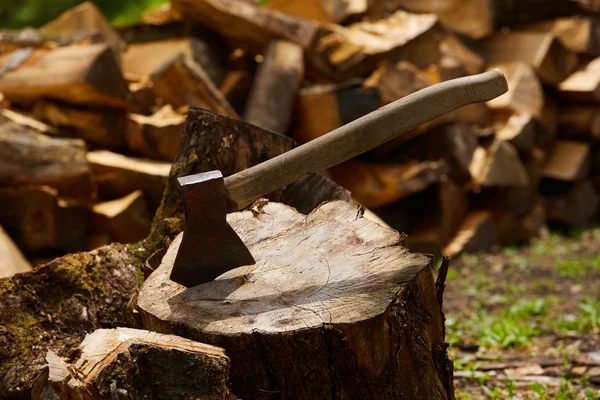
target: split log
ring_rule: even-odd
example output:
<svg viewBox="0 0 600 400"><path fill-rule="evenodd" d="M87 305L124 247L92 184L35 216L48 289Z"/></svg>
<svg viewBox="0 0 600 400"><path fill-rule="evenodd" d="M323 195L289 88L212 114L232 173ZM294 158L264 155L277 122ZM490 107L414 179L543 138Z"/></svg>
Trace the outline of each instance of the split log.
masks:
<svg viewBox="0 0 600 400"><path fill-rule="evenodd" d="M537 140L542 134L543 127L541 125L537 120L530 115L526 114L513 114L506 122L506 124L497 130L495 136L500 140L508 142L517 150L520 152L529 152L535 147Z"/></svg>
<svg viewBox="0 0 600 400"><path fill-rule="evenodd" d="M265 4L268 8L279 11L285 14L307 19L309 19L324 23L339 23L353 16L362 14L366 11L368 6L367 1L361 0L299 0L272 0Z"/></svg>
<svg viewBox="0 0 600 400"><path fill-rule="evenodd" d="M388 104L437 83L429 76L410 63L405 61L401 61L398 63L385 62L364 81L363 86L368 87L378 88L381 94L381 101L382 105Z"/></svg>
<svg viewBox="0 0 600 400"><path fill-rule="evenodd" d="M34 130L8 120L0 121L0 185L47 185L57 189L61 195L79 198L90 199L95 197L96 190L89 165L86 160L86 146L84 140L76 139L53 138L36 132Z"/></svg>
<svg viewBox="0 0 600 400"><path fill-rule="evenodd" d="M131 94L134 101L141 109L137 111L143 113L150 113L154 111L156 107L158 102L154 93L152 90L152 83L149 78L145 80L132 82L128 83L128 88Z"/></svg>
<svg viewBox="0 0 600 400"><path fill-rule="evenodd" d="M164 335L148 331L125 328L99 329L88 335L77 349L76 357L68 363L50 351L47 356L49 367L49 382L61 398L79 398L83 392L88 400L98 400L111 398L204 399L230 399L230 392L227 386L229 379L229 359L221 348L200 343L172 335Z"/></svg>
<svg viewBox="0 0 600 400"><path fill-rule="evenodd" d="M317 28L312 21L294 17L241 0L175 0L171 2L173 8L188 19L196 21L237 43L241 47L259 53L263 50L272 39L282 39L297 43L305 49L311 44Z"/></svg>
<svg viewBox="0 0 600 400"><path fill-rule="evenodd" d="M32 114L0 107L0 120L3 123L8 120L24 127L30 128L34 131L50 136L57 137L65 137L65 132L53 126L43 122L35 118Z"/></svg>
<svg viewBox="0 0 600 400"><path fill-rule="evenodd" d="M532 0L516 3L509 0L458 0L438 1L400 0L396 3L409 10L416 12L436 13L444 25L451 30L473 38L479 39L487 36L503 26L511 26L541 20L570 15L578 10L576 3L568 0Z"/></svg>
<svg viewBox="0 0 600 400"><path fill-rule="evenodd" d="M98 186L98 193L100 198L112 198L125 196L140 189L148 196L150 208L155 209L160 203L162 195L168 180L171 163L139 158L130 157L104 150L87 152L87 159L91 167L94 178Z"/></svg>
<svg viewBox="0 0 600 400"><path fill-rule="evenodd" d="M151 76L152 86L152 90L156 97L162 98L165 102L171 105L175 108L180 108L185 106L200 107L215 111L232 117L239 118L239 116L218 90L212 82L201 66L188 56L181 55L175 57L158 68Z"/></svg>
<svg viewBox="0 0 600 400"><path fill-rule="evenodd" d="M440 49L442 56L440 63L442 65L452 62L459 67L466 73L462 75L474 75L482 72L486 63L485 59L480 55L468 47L459 39L457 35L450 34L440 43Z"/></svg>
<svg viewBox="0 0 600 400"><path fill-rule="evenodd" d="M146 238L150 232L151 218L147 204L142 191L138 190L122 198L95 204L92 208L92 227L95 232L108 232L114 240L121 243L132 243Z"/></svg>
<svg viewBox="0 0 600 400"><path fill-rule="evenodd" d="M361 88L362 80L352 80L343 84L333 85L317 85L301 89L298 96L294 117L292 136L298 143L302 144L314 139L380 108L380 96L377 88Z"/></svg>
<svg viewBox="0 0 600 400"><path fill-rule="evenodd" d="M507 210L497 209L492 211L497 235L497 244L501 246L510 246L520 244L529 240L534 237L539 236L540 229L545 225L546 219L546 213L545 208L541 203L532 208L526 216L520 216Z"/></svg>
<svg viewBox="0 0 600 400"><path fill-rule="evenodd" d="M560 107L558 115L558 137L565 139L573 139L591 142L596 142L600 141L600 107L589 105L573 105L569 104Z"/></svg>
<svg viewBox="0 0 600 400"><path fill-rule="evenodd" d="M250 123L266 129L281 133L287 133L298 90L303 80L304 70L303 49L295 43L281 41L273 41L267 47L264 54L264 60L258 70L249 97L243 119Z"/></svg>
<svg viewBox="0 0 600 400"><path fill-rule="evenodd" d="M406 197L424 190L431 185L440 181L441 177L447 173L447 167L444 161L397 163L375 163L356 160L348 160L329 169L329 173L333 180L350 191L353 197L368 208L376 208L391 204Z"/></svg>
<svg viewBox="0 0 600 400"><path fill-rule="evenodd" d="M135 114L129 114L127 126L125 130L125 135L128 146L134 152L148 157L161 159L169 161L173 161L176 156L182 129L185 121L185 116L176 112L168 105L150 116Z"/></svg>
<svg viewBox="0 0 600 400"><path fill-rule="evenodd" d="M570 17L543 21L522 27L527 30L548 32L553 34L559 38L566 48L574 52L586 54L594 56L600 56L600 25L597 19L591 17L581 16L574 16Z"/></svg>
<svg viewBox="0 0 600 400"><path fill-rule="evenodd" d="M529 114L538 117L542 116L545 100L543 88L540 81L532 67L522 62L515 62L511 63L494 65L493 68L500 68L505 75L508 82L508 92L486 103L490 108L515 113Z"/></svg>
<svg viewBox="0 0 600 400"><path fill-rule="evenodd" d="M339 82L367 74L375 68L379 62L387 59L393 62L401 60L409 61L419 67L424 67L438 60L440 56L439 46L442 39L442 31L437 18L434 14L413 14L400 10L387 19L373 22L359 22L346 27L334 25L328 25L320 29L312 45L307 54L307 59L315 74L323 75L329 79Z"/></svg>
<svg viewBox="0 0 600 400"><path fill-rule="evenodd" d="M600 57L589 63L582 69L572 74L558 85L558 95L565 100L577 103L596 103L600 102Z"/></svg>
<svg viewBox="0 0 600 400"><path fill-rule="evenodd" d="M0 266L0 279L5 278L9 278L16 274L31 271L32 267L20 250L0 224L0 258L3 262Z"/></svg>
<svg viewBox="0 0 600 400"><path fill-rule="evenodd" d="M552 85L557 85L573 72L577 64L577 55L566 49L554 35L545 33L521 31L514 31L507 33L498 33L489 38L477 43L477 48L490 65L517 62L525 62L532 66L543 82Z"/></svg>
<svg viewBox="0 0 600 400"><path fill-rule="evenodd" d="M126 148L124 133L127 122L125 112L107 109L98 110L77 108L62 104L41 100L35 102L32 111L37 117L47 122L68 132L72 136L81 138L91 143L99 145L106 148L116 150Z"/></svg>
<svg viewBox="0 0 600 400"><path fill-rule="evenodd" d="M95 4L89 0L64 12L57 18L40 28L40 32L59 33L85 31L85 30L96 32L104 41L110 45L115 55L116 60L120 65L120 57L125 48L125 44L122 40L119 35L110 25Z"/></svg>
<svg viewBox="0 0 600 400"><path fill-rule="evenodd" d="M226 99L236 111L241 114L245 108L253 82L253 74L249 71L240 69L236 69L228 72L225 76L219 90Z"/></svg>
<svg viewBox="0 0 600 400"><path fill-rule="evenodd" d="M187 37L167 40L138 43L130 44L127 48L122 57L123 73L127 79L140 81L149 78L152 73L168 61L181 54L191 58L200 65L215 85L219 85L223 79L224 75L224 68L223 61L214 48L207 42L197 38Z"/></svg>
<svg viewBox="0 0 600 400"><path fill-rule="evenodd" d="M452 366L447 357L443 331L443 315L436 295L431 269L431 259L423 255L408 253L401 245L401 234L360 217L360 208L337 200L323 205L307 217L280 203L269 203L256 212L248 211L229 214L227 219L252 252L257 264L231 270L214 281L189 289L171 281L169 277L182 235L175 238L158 269L146 280L139 294L137 303L145 329L186 336L191 339L222 347L231 359L231 390L240 398L267 399L274 397L339 399L344 398L388 399L421 396L431 399L444 399L453 397L451 386ZM369 294L368 301L361 301L365 293Z"/></svg>
<svg viewBox="0 0 600 400"><path fill-rule="evenodd" d="M19 187L17 188L0 188L0 195L0 223L7 231L22 250L26 252L35 252L58 249L68 252L83 251L86 247L86 233L89 223L89 210L85 206L60 199L56 191L47 187Z"/></svg>
<svg viewBox="0 0 600 400"><path fill-rule="evenodd" d="M543 178L555 179L568 182L584 179L589 175L591 163L591 154L589 144L562 140L557 141L550 154L542 174Z"/></svg>
<svg viewBox="0 0 600 400"><path fill-rule="evenodd" d="M492 215L489 211L470 211L467 215L457 230L456 235L452 238L450 242L442 251L443 255L453 258L463 253L474 253L489 250L496 242L496 234L494 225Z"/></svg>
<svg viewBox="0 0 600 400"><path fill-rule="evenodd" d="M68 46L49 51L40 49L32 52L16 69L10 70L0 77L0 90L9 101L16 103L27 103L43 98L50 98L76 104L103 107L110 107L128 109L134 109L135 105L131 101L131 95L123 78L118 64L110 48L105 44L93 44L85 46ZM5 65L15 53L0 56L0 65Z"/></svg>
<svg viewBox="0 0 600 400"><path fill-rule="evenodd" d="M495 140L490 146L479 146L475 151L470 166L470 171L473 178L473 184L482 187L526 187L529 183L527 173L520 159L517 151L510 143L500 140Z"/></svg>
<svg viewBox="0 0 600 400"><path fill-rule="evenodd" d="M54 33L44 32L31 28L25 28L20 30L14 30L0 29L0 52L3 53L29 47L48 49L76 44L91 42L98 42L102 40L96 33L87 31L67 32Z"/></svg>
<svg viewBox="0 0 600 400"><path fill-rule="evenodd" d="M542 184L540 190L544 198L547 214L549 220L572 226L579 227L584 225L597 213L600 202L600 196L595 190L593 185L589 180L573 183L562 182L545 180Z"/></svg>
<svg viewBox="0 0 600 400"><path fill-rule="evenodd" d="M293 207L298 211L304 214L308 214L324 202L335 200L340 200L350 202L351 199L349 191L323 175L319 174L313 174L301 180L288 185L284 189L282 193L282 200L288 205Z"/></svg>

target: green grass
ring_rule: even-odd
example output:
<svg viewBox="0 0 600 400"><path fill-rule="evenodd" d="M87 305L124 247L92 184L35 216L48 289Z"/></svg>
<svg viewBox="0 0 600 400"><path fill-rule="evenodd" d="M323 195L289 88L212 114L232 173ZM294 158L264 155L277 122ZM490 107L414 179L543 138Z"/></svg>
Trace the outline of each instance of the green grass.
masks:
<svg viewBox="0 0 600 400"><path fill-rule="evenodd" d="M0 27L4 29L16 29L29 26L34 27L39 27L59 16L63 12L83 2L80 0L24 0L20 1L0 0ZM132 23L138 21L142 13L147 9L154 6L168 2L168 0L96 0L94 2L112 24L123 24Z"/></svg>

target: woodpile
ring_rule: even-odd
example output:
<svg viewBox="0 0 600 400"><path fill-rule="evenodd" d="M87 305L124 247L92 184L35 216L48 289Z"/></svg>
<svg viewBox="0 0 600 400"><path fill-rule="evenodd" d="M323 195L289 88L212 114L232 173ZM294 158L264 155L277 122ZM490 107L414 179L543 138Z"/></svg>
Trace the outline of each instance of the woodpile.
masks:
<svg viewBox="0 0 600 400"><path fill-rule="evenodd" d="M404 250L450 256L528 241L548 222L564 228L584 225L598 215L600 196L600 18L574 1L404 0L272 0L175 0L146 14L141 23L113 28L90 1L74 8L40 29L0 30L0 253L5 261L0 272L0 300L0 348L8 339L36 349L20 360L15 350L0 351L1 395L18 396L52 390L68 398L97 398L147 395L133 382L158 380L179 378L192 366L201 364L203 380L222 380L222 385L188 387L184 393L171 392L165 397L260 398L452 398L452 366L447 361L441 306L442 279L437 288L430 270L431 258ZM283 153L431 85L495 68L504 71L510 91L492 101L470 105L442 116L368 152L270 194L269 200L229 217L261 262L258 271L234 274L205 290L186 289L168 279L184 218L176 177L217 169L228 176ZM326 259L329 276L307 274L300 280L285 278L299 265L319 265ZM69 359L66 354L94 329L125 326L153 331L99 331L89 336ZM324 282L352 282L320 294ZM124 377L116 387L105 373L118 370ZM63 277L65 265L79 269L73 281ZM7 310L15 308L28 327L23 328ZM18 285L30 285L43 294L21 292ZM231 304L221 301L237 289L239 296ZM154 366L174 366L167 378ZM49 289L54 283L67 285L63 294ZM38 261L65 256L35 269ZM53 354L41 351L50 337ZM52 319L66 309L69 316ZM53 300L42 305L42 294ZM376 300L364 302L366 292Z"/></svg>

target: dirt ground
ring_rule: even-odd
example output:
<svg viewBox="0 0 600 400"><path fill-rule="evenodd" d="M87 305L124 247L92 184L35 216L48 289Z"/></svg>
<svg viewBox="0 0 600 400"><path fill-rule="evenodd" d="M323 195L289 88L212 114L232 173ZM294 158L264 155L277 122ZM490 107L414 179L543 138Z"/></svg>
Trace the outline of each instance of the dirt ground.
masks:
<svg viewBox="0 0 600 400"><path fill-rule="evenodd" d="M456 399L600 399L600 226L565 234L545 231L540 238L523 247L506 248L490 253L475 255L465 255L451 262L444 299L447 322L447 339L451 344L450 350L455 364Z"/></svg>

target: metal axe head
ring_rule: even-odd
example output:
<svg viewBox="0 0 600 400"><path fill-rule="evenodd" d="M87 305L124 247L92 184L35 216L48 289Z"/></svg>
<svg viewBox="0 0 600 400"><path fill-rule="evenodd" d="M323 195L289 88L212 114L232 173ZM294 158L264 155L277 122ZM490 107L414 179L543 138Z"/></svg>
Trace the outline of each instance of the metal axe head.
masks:
<svg viewBox="0 0 600 400"><path fill-rule="evenodd" d="M183 198L185 213L185 227L182 240L171 272L170 279L187 287L195 286L212 280L228 270L241 266L254 264L255 260L242 241L226 220L227 211L225 183L221 171L212 171L178 178L179 188Z"/></svg>

